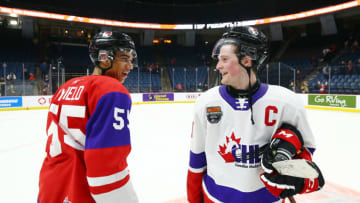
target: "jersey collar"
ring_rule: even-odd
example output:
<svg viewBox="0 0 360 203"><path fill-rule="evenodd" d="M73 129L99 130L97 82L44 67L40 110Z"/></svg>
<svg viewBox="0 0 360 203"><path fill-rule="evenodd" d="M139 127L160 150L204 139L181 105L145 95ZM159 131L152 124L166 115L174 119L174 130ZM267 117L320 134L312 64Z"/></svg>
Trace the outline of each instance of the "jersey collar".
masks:
<svg viewBox="0 0 360 203"><path fill-rule="evenodd" d="M248 98L235 98L230 95L226 89L226 87L225 85L221 85L219 89L220 94L223 99L235 110L245 111L249 110L250 107L249 106ZM261 83L259 88L258 89L252 96L252 103L255 104L260 98L264 96L268 89L268 85L263 83Z"/></svg>

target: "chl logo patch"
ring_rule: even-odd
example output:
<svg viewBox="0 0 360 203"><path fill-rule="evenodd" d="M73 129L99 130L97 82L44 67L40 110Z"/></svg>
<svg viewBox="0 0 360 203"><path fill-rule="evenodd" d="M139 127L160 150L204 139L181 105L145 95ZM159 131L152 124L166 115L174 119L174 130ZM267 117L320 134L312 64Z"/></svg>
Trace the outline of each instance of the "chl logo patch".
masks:
<svg viewBox="0 0 360 203"><path fill-rule="evenodd" d="M219 145L219 149L218 153L219 153L226 163L235 163L235 167L236 166L244 168L255 168L259 166L260 166L260 150L259 145L248 145L242 144L240 143L241 139L242 138L236 138L234 133L233 131L230 137L226 136L226 140L224 144L223 145Z"/></svg>
<svg viewBox="0 0 360 203"><path fill-rule="evenodd" d="M233 131L230 137L226 137L226 141L223 145L219 145L219 150L218 152L222 157L225 161L227 163L235 162L235 157L233 156L233 152L236 152L239 148L241 138L236 138Z"/></svg>
<svg viewBox="0 0 360 203"><path fill-rule="evenodd" d="M207 107L207 112L206 110L207 116L207 118L209 122L213 124L217 123L221 120L222 114L221 107L217 106L218 107Z"/></svg>

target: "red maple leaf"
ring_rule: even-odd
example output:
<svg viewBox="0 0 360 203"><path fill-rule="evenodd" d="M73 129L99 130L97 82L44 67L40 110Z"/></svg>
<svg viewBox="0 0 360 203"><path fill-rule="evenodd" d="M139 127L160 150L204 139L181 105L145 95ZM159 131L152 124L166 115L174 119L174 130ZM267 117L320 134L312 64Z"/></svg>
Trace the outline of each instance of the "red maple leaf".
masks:
<svg viewBox="0 0 360 203"><path fill-rule="evenodd" d="M230 137L230 139L227 135L226 138L226 143L222 145L219 145L219 149L221 149L217 152L222 156L226 163L233 162L235 161L235 159L232 154L233 153L229 152L225 153L231 138L231 140L237 142L235 143L240 144L240 142L241 138L236 138L234 134L234 132L233 131Z"/></svg>
<svg viewBox="0 0 360 203"><path fill-rule="evenodd" d="M222 145L219 146L220 150L219 153L224 154L226 150L226 144Z"/></svg>
<svg viewBox="0 0 360 203"><path fill-rule="evenodd" d="M230 138L238 144L240 144L240 142L241 138L235 138L234 131L231 136L232 137Z"/></svg>

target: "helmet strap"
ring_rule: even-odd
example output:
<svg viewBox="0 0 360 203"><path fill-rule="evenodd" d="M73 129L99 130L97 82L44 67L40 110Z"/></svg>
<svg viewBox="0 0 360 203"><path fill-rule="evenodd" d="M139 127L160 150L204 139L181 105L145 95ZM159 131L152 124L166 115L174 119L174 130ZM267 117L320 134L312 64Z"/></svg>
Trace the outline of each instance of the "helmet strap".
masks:
<svg viewBox="0 0 360 203"><path fill-rule="evenodd" d="M253 115L252 100L252 93L251 78L251 68L253 67L246 67L245 64L244 66L240 60L239 63L246 71L247 71L249 79L249 81L248 94L247 92L248 96L249 105L251 112L251 119L252 125L256 124L254 122Z"/></svg>

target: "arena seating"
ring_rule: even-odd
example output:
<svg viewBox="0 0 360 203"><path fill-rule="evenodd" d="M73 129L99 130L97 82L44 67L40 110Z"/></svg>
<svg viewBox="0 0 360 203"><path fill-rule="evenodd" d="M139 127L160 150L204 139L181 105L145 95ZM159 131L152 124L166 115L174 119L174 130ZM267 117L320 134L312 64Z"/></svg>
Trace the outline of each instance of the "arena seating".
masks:
<svg viewBox="0 0 360 203"><path fill-rule="evenodd" d="M176 90L176 85L180 83L184 88L184 91L195 91L198 84L201 83L203 86L207 79L208 73L208 67L204 66L199 66L193 67L195 66L191 67L172 67L168 68L170 79L175 90Z"/></svg>
<svg viewBox="0 0 360 203"><path fill-rule="evenodd" d="M266 66L261 67L260 76L262 81L277 85L279 84L285 87L289 87L289 83L294 80L294 70L300 70L301 74L301 80L304 80L310 73L315 75L314 79L307 81L310 93L320 93L317 82L324 83L329 83L325 93L348 94L360 94L360 61L360 50L355 48L343 48L344 35L329 36L325 37L319 34L299 37L292 41L278 60ZM133 68L124 84L131 92L145 92L149 91L156 92L162 91L161 75L155 67L160 67L168 73L171 85L176 92L176 86L179 82L184 88L184 91L197 91L197 87L200 82L203 85L208 82L208 71L210 67L210 55L213 44L206 44L197 42L194 47L187 47L174 44L159 44L151 46L137 46L137 50L139 58L139 68ZM6 69L0 72L0 76L5 78L10 72L14 72L17 77L15 88L18 92L31 88L21 84L23 68L27 69L29 73L35 73L35 67L40 65L43 59L35 50L39 50L39 44L34 41L21 39L21 34L17 33L11 38L14 43L3 43L0 49L0 60L1 66L6 62ZM78 75L85 75L88 68L91 74L93 66L88 55L88 48L83 42L83 45L74 43L58 43L52 42L49 46L46 54L48 63L53 63L56 67L58 59L60 59L66 73L72 75L65 78L67 80ZM337 53L330 58L325 59L322 53L324 48L332 47L334 45L336 47ZM327 64L331 69L331 76L330 81L327 74L317 69L317 65L322 62ZM274 54L278 50L282 47L281 43L275 42L270 53ZM353 65L353 69L350 73L346 71L348 61L352 61ZM279 77L278 64L282 67ZM297 84L297 91L300 92L299 84ZM298 80L298 74L296 74L295 80ZM346 64L342 65L343 60Z"/></svg>

